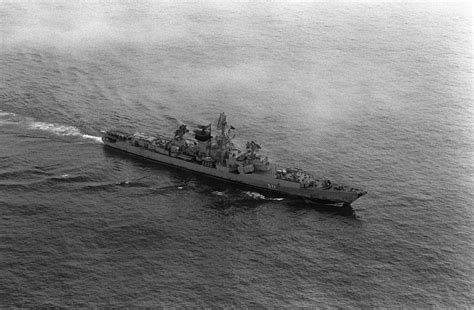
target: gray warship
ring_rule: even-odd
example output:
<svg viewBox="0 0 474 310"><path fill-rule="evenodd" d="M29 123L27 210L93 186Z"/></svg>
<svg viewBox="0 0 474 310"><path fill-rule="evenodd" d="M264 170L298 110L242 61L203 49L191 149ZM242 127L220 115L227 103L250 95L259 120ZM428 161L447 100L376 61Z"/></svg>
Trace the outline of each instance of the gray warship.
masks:
<svg viewBox="0 0 474 310"><path fill-rule="evenodd" d="M212 137L212 124L199 126L193 132L193 138L184 138L189 131L186 125L182 125L175 131L174 138L160 135L148 135L140 133L130 133L118 130L105 130L102 140L105 145L123 151L165 164L185 169L230 182L246 185L266 192L270 192L280 195L301 197L307 200L343 206L349 205L360 197L367 193L363 190L336 184L326 179L319 179L302 169L281 167L269 162L268 157L260 154L260 145L253 141L247 142L244 150L239 149L232 141L235 136L234 127L227 124L226 115L221 113L217 122L217 135Z"/></svg>

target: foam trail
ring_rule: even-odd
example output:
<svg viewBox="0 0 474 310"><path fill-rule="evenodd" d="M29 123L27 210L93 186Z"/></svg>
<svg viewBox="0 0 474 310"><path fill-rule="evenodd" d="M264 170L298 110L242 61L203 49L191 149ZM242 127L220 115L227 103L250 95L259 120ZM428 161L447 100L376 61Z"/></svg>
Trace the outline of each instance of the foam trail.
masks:
<svg viewBox="0 0 474 310"><path fill-rule="evenodd" d="M212 194L219 196L223 196L226 194L223 192L217 191L213 191Z"/></svg>
<svg viewBox="0 0 474 310"><path fill-rule="evenodd" d="M254 199L259 200L267 200L280 201L284 199L282 198L273 198L267 197L261 194L256 192L247 191L243 192L248 196Z"/></svg>
<svg viewBox="0 0 474 310"><path fill-rule="evenodd" d="M254 199L263 200L267 199L266 198L265 196L259 193L255 192L245 191L244 193L248 196Z"/></svg>
<svg viewBox="0 0 474 310"><path fill-rule="evenodd" d="M58 135L65 136L74 136L92 140L102 143L101 137L94 136L81 133L77 127L71 126L62 125L50 123L40 122L32 122L29 127L32 129L36 129L48 131Z"/></svg>
<svg viewBox="0 0 474 310"><path fill-rule="evenodd" d="M8 112L3 112L5 111L0 110L0 124L10 124L17 123L18 121L16 117L16 114Z"/></svg>

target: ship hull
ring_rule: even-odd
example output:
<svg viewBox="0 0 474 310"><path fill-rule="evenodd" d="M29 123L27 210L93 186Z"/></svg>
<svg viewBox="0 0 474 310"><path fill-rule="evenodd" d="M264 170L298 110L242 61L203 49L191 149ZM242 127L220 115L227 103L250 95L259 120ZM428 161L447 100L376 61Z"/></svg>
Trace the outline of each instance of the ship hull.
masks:
<svg viewBox="0 0 474 310"><path fill-rule="evenodd" d="M194 161L189 161L150 150L139 146L135 146L125 141L117 141L113 142L103 139L104 144L109 147L161 163L192 171L229 182L240 184L268 192L290 196L295 196L314 201L336 203L342 205L349 205L361 196L356 192L351 192L337 191L313 188L309 189L300 187L298 183L283 180L275 178L273 168L268 171L257 172L246 174L242 174L226 171L226 169L220 169L204 166Z"/></svg>

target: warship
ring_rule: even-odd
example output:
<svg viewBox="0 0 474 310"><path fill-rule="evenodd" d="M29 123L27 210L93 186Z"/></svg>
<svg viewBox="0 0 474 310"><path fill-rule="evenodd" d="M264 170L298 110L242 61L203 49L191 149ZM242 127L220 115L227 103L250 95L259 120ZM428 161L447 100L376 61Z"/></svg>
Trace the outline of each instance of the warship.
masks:
<svg viewBox="0 0 474 310"><path fill-rule="evenodd" d="M236 147L232 140L235 136L233 126L228 125L225 113L221 113L217 122L217 134L212 137L212 124L199 126L193 131L191 139L186 125L181 125L175 132L172 138L167 136L125 132L120 130L107 130L102 137L103 143L107 146L165 164L185 169L219 179L252 187L256 189L281 195L301 197L307 200L343 206L349 205L360 197L367 193L363 190L336 184L327 179L316 177L300 168L293 168L281 167L269 162L268 157L259 153L261 146L253 141L246 142L245 150Z"/></svg>

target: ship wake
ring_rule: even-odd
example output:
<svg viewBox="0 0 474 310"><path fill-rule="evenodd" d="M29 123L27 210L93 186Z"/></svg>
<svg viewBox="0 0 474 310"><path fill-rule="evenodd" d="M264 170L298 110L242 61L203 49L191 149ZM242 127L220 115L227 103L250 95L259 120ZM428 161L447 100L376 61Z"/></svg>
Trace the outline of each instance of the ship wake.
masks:
<svg viewBox="0 0 474 310"><path fill-rule="evenodd" d="M80 132L80 131L77 127L57 124L52 123L40 122L33 122L29 124L29 128L31 129L47 131L60 136L65 136L80 137L85 139L92 140L99 143L102 143L101 137L85 134Z"/></svg>
<svg viewBox="0 0 474 310"><path fill-rule="evenodd" d="M267 197L260 193L249 191L245 191L244 193L246 196L251 198L255 200L275 201L281 201L285 198L271 197Z"/></svg>
<svg viewBox="0 0 474 310"><path fill-rule="evenodd" d="M97 142L98 143L102 143L101 137L87 134L81 132L77 127L73 126L65 125L54 123L41 122L37 121L30 117L26 117L18 114L4 111L0 110L0 126L18 125L33 130L39 130L48 132L54 134L58 136L65 136L76 137Z"/></svg>
<svg viewBox="0 0 474 310"><path fill-rule="evenodd" d="M215 190L211 193L216 196L223 197L231 199L233 198L238 200L242 198L246 200L250 198L251 200L262 201L280 201L284 200L284 198L272 197L268 197L260 193L251 191L240 191L236 193L234 193L226 191L219 191Z"/></svg>

